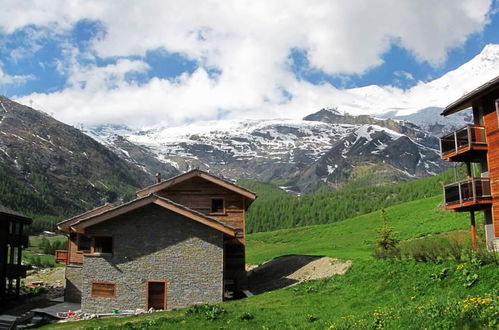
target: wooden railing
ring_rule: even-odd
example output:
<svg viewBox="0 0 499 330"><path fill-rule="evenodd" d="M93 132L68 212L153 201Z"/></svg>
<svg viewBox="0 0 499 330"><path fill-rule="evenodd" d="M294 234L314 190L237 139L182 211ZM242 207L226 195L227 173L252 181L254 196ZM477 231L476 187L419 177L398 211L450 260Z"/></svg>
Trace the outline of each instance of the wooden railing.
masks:
<svg viewBox="0 0 499 330"><path fill-rule="evenodd" d="M462 205L466 203L476 203L484 201L492 200L490 184L490 178L472 178L444 186L445 205L449 206L457 204Z"/></svg>
<svg viewBox="0 0 499 330"><path fill-rule="evenodd" d="M441 154L443 157L453 153L457 153L464 148L476 146L482 146L482 147L487 145L486 140L485 127L480 125L467 125L459 129L440 138L440 142Z"/></svg>
<svg viewBox="0 0 499 330"><path fill-rule="evenodd" d="M68 251L66 250L56 250L55 253L55 258L57 263L61 263L66 264L68 263Z"/></svg>

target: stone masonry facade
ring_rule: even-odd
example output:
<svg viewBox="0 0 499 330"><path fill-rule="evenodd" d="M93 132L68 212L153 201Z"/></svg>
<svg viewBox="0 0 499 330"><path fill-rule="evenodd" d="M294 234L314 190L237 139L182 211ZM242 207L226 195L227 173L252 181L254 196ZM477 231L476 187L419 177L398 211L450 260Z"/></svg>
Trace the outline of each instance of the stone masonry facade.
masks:
<svg viewBox="0 0 499 330"><path fill-rule="evenodd" d="M64 300L70 302L74 302L79 303L81 300L81 293L83 280L82 275L82 266L72 265L67 265L65 271L65 278L66 282L64 296Z"/></svg>
<svg viewBox="0 0 499 330"><path fill-rule="evenodd" d="M212 303L221 302L223 297L223 233L156 205L149 205L86 229L91 234L113 236L113 256L85 256L82 271L81 297L82 311L89 313L110 313L113 309L124 310L146 309L147 305L147 281L167 281L167 309L177 308L199 303ZM114 282L116 293L115 298L91 297L92 281Z"/></svg>

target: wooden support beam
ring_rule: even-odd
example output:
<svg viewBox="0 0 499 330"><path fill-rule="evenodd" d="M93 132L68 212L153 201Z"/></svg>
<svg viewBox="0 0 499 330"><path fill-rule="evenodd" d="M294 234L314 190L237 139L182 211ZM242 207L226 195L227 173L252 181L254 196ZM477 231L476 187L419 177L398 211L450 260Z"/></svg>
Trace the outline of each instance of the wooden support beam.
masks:
<svg viewBox="0 0 499 330"><path fill-rule="evenodd" d="M472 250L475 251L477 250L477 236L475 219L475 215L474 211L470 211L470 215L471 231L472 246Z"/></svg>
<svg viewBox="0 0 499 330"><path fill-rule="evenodd" d="M16 283L16 287L15 291L17 297L20 293L21 277L21 273L20 273L22 261L22 246L18 244L17 250L18 254L17 255L17 263L18 267ZM24 224L20 223L18 233L20 241L22 241L23 233L23 225Z"/></svg>

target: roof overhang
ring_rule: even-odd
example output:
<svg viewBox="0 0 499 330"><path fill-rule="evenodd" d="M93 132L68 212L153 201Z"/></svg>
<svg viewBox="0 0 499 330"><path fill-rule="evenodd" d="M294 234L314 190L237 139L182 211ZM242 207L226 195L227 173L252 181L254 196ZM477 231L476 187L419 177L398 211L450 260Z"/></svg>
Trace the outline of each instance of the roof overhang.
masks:
<svg viewBox="0 0 499 330"><path fill-rule="evenodd" d="M17 212L5 207L1 205L0 206L0 220L14 221L15 222L25 224L30 224L32 223L32 219Z"/></svg>
<svg viewBox="0 0 499 330"><path fill-rule="evenodd" d="M494 91L499 91L499 76L487 82L479 87L468 93L463 96L446 107L440 115L447 116L457 112L468 108L472 106L474 101L481 98Z"/></svg>
<svg viewBox="0 0 499 330"><path fill-rule="evenodd" d="M238 230L232 226L228 225L217 219L210 217L165 198L152 194L145 197L134 200L130 202L104 211L78 220L72 223L70 227L73 232L84 233L86 228L90 227L103 222L117 217L150 204L154 204L186 217L197 222L212 228L232 237L236 237Z"/></svg>
<svg viewBox="0 0 499 330"><path fill-rule="evenodd" d="M195 177L199 177L211 182L236 193L241 195L250 200L250 202L254 201L257 197L256 194L249 190L234 184L228 181L212 175L198 169L196 169L191 171L161 182L151 186L145 188L136 192L137 197L140 198L168 188Z"/></svg>
<svg viewBox="0 0 499 330"><path fill-rule="evenodd" d="M58 223L57 226L58 229L64 232L70 232L71 230L71 225L82 219L87 218L93 215L99 214L112 208L114 208L110 205L106 204L76 216L69 219L67 219Z"/></svg>

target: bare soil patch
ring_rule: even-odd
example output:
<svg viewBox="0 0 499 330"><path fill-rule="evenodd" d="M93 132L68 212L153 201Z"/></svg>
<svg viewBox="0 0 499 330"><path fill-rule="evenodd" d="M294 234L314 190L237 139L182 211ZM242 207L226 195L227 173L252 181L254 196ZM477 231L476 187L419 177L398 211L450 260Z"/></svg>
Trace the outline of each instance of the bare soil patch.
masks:
<svg viewBox="0 0 499 330"><path fill-rule="evenodd" d="M276 258L257 267L252 269L248 272L248 282L250 291L255 294L275 290L309 280L314 280L329 277L335 275L343 275L351 265L351 261L344 261L329 257L297 255L289 255Z"/></svg>

